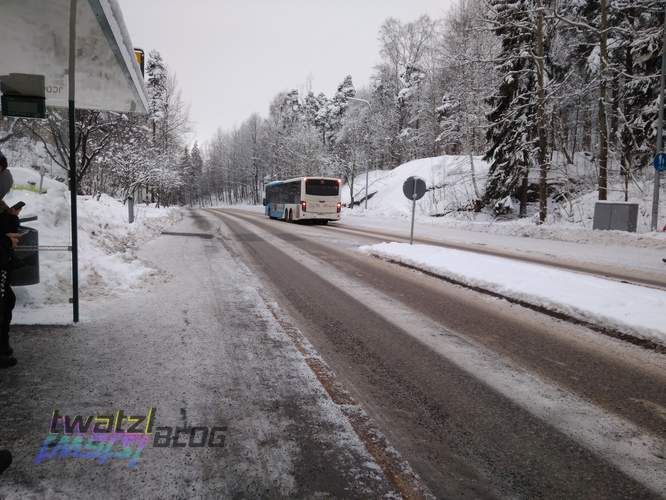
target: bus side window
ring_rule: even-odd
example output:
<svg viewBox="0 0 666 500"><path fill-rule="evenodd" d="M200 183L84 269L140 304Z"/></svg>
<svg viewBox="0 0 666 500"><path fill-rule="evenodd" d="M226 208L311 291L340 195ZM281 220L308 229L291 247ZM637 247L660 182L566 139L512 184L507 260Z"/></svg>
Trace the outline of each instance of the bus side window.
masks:
<svg viewBox="0 0 666 500"><path fill-rule="evenodd" d="M290 194L290 203L296 204L300 203L300 181L298 181L290 184L289 188Z"/></svg>

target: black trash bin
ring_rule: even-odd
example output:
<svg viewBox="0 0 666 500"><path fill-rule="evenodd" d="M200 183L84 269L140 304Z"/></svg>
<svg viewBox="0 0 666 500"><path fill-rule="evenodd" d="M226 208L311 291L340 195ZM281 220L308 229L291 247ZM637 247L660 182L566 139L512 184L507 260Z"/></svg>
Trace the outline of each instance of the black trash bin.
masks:
<svg viewBox="0 0 666 500"><path fill-rule="evenodd" d="M10 276L10 282L11 286L25 286L38 284L40 282L39 269L38 236L38 231L32 228L21 226L19 231L29 231L20 239L16 252L17 257L24 259L29 258L34 255L31 264L11 271ZM21 247L30 247L30 250L22 250Z"/></svg>

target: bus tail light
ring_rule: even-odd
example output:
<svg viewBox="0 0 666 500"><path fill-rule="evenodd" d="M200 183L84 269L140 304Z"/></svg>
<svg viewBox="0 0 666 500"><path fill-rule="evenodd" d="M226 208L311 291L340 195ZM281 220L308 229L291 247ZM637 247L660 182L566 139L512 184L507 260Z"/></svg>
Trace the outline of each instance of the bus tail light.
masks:
<svg viewBox="0 0 666 500"><path fill-rule="evenodd" d="M338 213L342 212L341 211L341 202L337 202L336 208Z"/></svg>
<svg viewBox="0 0 666 500"><path fill-rule="evenodd" d="M301 208L302 212L306 212L307 210L307 202L305 201L301 201Z"/></svg>

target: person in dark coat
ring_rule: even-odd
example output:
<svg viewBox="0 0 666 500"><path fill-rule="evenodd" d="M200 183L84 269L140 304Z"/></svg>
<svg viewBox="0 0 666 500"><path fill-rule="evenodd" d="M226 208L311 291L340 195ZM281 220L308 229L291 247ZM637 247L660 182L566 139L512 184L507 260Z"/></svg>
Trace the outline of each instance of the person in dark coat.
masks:
<svg viewBox="0 0 666 500"><path fill-rule="evenodd" d="M0 214L0 368L8 368L17 364L17 360L13 356L13 350L9 344L9 328L16 299L9 282L9 271L17 265L18 263L14 250L18 243L19 235L14 232L6 230L5 225L7 222L5 214Z"/></svg>
<svg viewBox="0 0 666 500"><path fill-rule="evenodd" d="M0 368L8 368L16 365L17 361L13 356L13 350L9 343L9 330L16 298L10 285L9 272L14 269L24 265L14 252L19 240L18 230L19 224L18 214L20 211L7 206L3 199L13 186L13 179L8 168L6 157L0 152Z"/></svg>
<svg viewBox="0 0 666 500"><path fill-rule="evenodd" d="M0 269L9 269L14 252L13 251L18 242L18 235L14 232L8 234L0 233ZM8 338L8 327L7 329L7 335L0 334L0 368L9 367L16 365L17 361L12 357L13 351L9 345ZM12 456L9 450L4 449L0 449L0 475L12 464ZM13 222L18 228L18 214L21 210L16 210L8 207L4 201L0 199L0 215L9 214L17 219ZM5 156L0 151L0 175L6 183L7 177L3 176L3 172L8 171L8 164ZM1 296L6 284L2 283L0 291ZM4 321L3 306L0 310L0 315ZM6 193L11 189L12 179L9 188L0 198L3 198ZM0 270L0 282L2 277L3 272ZM3 188L0 185L0 192ZM4 299L0 303L4 304ZM1 333L5 329L0 329Z"/></svg>

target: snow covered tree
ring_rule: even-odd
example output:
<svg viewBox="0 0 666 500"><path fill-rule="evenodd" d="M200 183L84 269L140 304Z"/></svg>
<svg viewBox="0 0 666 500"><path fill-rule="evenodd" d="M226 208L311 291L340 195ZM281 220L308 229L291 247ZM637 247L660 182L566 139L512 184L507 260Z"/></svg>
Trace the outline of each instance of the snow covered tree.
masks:
<svg viewBox="0 0 666 500"><path fill-rule="evenodd" d="M145 71L147 76L146 85L149 98L149 118L152 123L152 133L154 142L157 134L157 124L163 117L164 105L168 90L168 74L166 66L161 55L158 51L154 50L149 53Z"/></svg>
<svg viewBox="0 0 666 500"><path fill-rule="evenodd" d="M347 75L343 81L338 87L335 95L322 106L317 115L316 120L323 132L323 136L327 145L334 144L336 135L340 129L342 124L342 119L348 106L349 97L354 97L356 94L351 75Z"/></svg>
<svg viewBox="0 0 666 500"><path fill-rule="evenodd" d="M531 15L533 5L531 0L491 0L493 10L490 20L502 44L497 70L502 78L498 91L488 102L494 107L487 117L491 124L487 134L490 147L484 158L491 163L485 196L487 202L493 204L517 192L521 183L521 216L526 215L528 179L531 157L536 138L536 67L532 52L535 42L534 24Z"/></svg>
<svg viewBox="0 0 666 500"><path fill-rule="evenodd" d="M619 84L618 95L617 127L615 127L615 139L621 146L621 162L624 181L625 200L628 200L628 186L634 171L643 168L648 165L654 153L654 143L659 102L659 76L661 72L662 39L664 19L663 1L658 0L616 0L611 4L618 29L612 32L613 43L610 48L613 63L611 70Z"/></svg>
<svg viewBox="0 0 666 500"><path fill-rule="evenodd" d="M105 192L118 196L125 200L141 188L148 188L154 184L159 152L152 144L151 137L151 127L145 122L144 118L136 115L123 115L122 127L120 125L109 149L96 167L90 181L89 191L94 194Z"/></svg>
<svg viewBox="0 0 666 500"><path fill-rule="evenodd" d="M75 123L76 131L75 153L76 159L76 173L81 193L86 189L83 181L91 168L106 154L113 143L118 132L118 127L123 125L125 118L122 114L109 112L82 110L77 110ZM67 116L60 109L48 108L46 120L25 120L25 126L30 132L43 146L52 161L65 171L70 172L69 161L70 148Z"/></svg>
<svg viewBox="0 0 666 500"><path fill-rule="evenodd" d="M191 204L196 203L201 201L201 186L203 170L203 161L198 143L195 141L190 154L190 171L185 172L187 185L189 186Z"/></svg>
<svg viewBox="0 0 666 500"><path fill-rule="evenodd" d="M499 85L493 61L499 51L499 40L492 31L480 28L486 13L482 3L471 0L464 0L451 10L444 22L444 28L439 49L441 88L437 110L441 129L437 140L446 151L474 155L485 153L485 144L484 131L487 125L486 115L491 110L485 99L489 88L494 88Z"/></svg>
<svg viewBox="0 0 666 500"><path fill-rule="evenodd" d="M181 93L178 87L176 76L169 73L168 68L158 51L150 51L146 68L147 80L146 86L148 91L149 101L149 118L152 123L154 142L167 156L175 161L178 151L183 147L184 137L189 131L189 109L182 99Z"/></svg>
<svg viewBox="0 0 666 500"><path fill-rule="evenodd" d="M370 134L369 123L369 112L367 108L354 107L349 109L342 119L340 129L337 134L333 150L328 153L329 158L325 158L325 162L331 169L329 175L339 176L349 185L351 198L351 208L358 202L362 202L367 195L364 189L362 197L356 195L358 191L355 187L355 181L359 172L370 168L369 147L369 138Z"/></svg>

